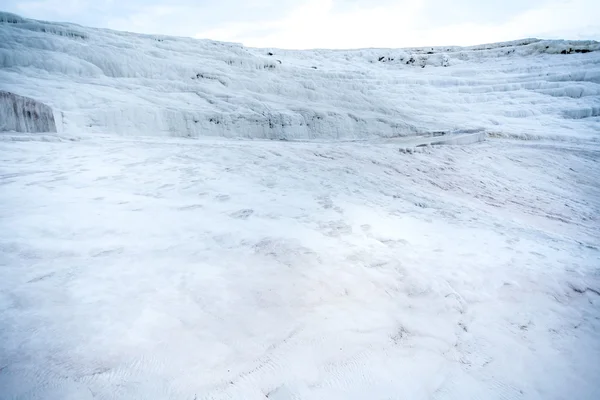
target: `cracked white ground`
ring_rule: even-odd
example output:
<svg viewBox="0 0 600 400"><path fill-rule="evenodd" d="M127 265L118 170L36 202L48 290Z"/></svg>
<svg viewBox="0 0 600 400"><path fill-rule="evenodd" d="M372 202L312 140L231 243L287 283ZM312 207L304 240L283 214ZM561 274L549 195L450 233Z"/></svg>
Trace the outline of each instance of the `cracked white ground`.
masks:
<svg viewBox="0 0 600 400"><path fill-rule="evenodd" d="M310 143L210 140L101 138L59 142L1 142L1 277L0 398L80 399L217 398L262 399L321 399L594 398L598 390L600 348L598 227L600 156L597 146L495 139L473 145L432 148L422 153L401 154L396 143Z"/></svg>

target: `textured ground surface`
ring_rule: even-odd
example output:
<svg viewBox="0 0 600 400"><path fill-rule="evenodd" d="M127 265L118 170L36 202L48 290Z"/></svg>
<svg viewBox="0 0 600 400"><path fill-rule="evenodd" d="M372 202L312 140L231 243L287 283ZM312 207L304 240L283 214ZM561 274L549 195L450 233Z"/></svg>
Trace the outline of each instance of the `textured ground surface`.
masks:
<svg viewBox="0 0 600 400"><path fill-rule="evenodd" d="M166 139L121 139L114 137L57 142L16 140L5 134L0 153L0 399L223 399L464 399L594 399L598 391L600 348L600 250L599 198L600 153L594 144L492 140L467 146L430 147L416 154L402 154L397 143L311 143Z"/></svg>
<svg viewBox="0 0 600 400"><path fill-rule="evenodd" d="M0 133L0 400L171 399L183 400L398 399L597 399L600 388L600 42L526 40L469 47L293 51L247 48L236 44L109 31L69 24L34 21L0 11L0 90L49 105L58 133ZM14 115L0 130L50 130L17 102L0 103L0 116ZM454 145L417 147L440 140Z"/></svg>

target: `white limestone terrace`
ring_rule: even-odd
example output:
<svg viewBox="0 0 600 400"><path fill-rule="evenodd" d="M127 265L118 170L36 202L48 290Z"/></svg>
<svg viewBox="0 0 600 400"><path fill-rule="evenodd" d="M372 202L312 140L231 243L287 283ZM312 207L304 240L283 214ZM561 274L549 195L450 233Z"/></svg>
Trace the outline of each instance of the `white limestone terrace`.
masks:
<svg viewBox="0 0 600 400"><path fill-rule="evenodd" d="M10 131L23 132L56 132L53 110L46 105L35 100L0 90L0 132Z"/></svg>
<svg viewBox="0 0 600 400"><path fill-rule="evenodd" d="M426 132L465 129L481 129L493 134L532 138L588 138L597 136L600 107L600 43L592 41L551 41L532 39L470 47L298 51L247 48L239 44L153 35L145 35L82 27L74 24L36 21L0 12L0 89L36 99L53 108L59 133L116 133L126 135L216 136L279 139L364 139L397 137Z"/></svg>
<svg viewBox="0 0 600 400"><path fill-rule="evenodd" d="M597 400L600 392L600 53L597 42L527 40L471 47L298 51L246 48L238 44L117 32L63 23L42 22L0 12L0 400L217 400L359 400L370 399L463 400Z"/></svg>

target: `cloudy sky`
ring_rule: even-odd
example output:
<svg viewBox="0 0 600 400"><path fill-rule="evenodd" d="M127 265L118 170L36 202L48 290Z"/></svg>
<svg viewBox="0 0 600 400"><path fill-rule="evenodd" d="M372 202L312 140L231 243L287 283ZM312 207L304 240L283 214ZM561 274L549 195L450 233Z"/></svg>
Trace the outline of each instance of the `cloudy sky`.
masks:
<svg viewBox="0 0 600 400"><path fill-rule="evenodd" d="M600 0L176 0L0 0L0 9L31 18L75 22L83 25L146 33L154 33L240 42L248 46L290 48L335 48L394 47L440 45L467 45L532 37L600 40Z"/></svg>

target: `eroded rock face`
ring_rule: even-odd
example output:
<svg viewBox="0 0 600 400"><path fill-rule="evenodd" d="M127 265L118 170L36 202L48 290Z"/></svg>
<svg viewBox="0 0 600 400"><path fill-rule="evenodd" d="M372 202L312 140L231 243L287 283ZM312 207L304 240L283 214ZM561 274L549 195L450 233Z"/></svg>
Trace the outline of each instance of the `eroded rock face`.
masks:
<svg viewBox="0 0 600 400"><path fill-rule="evenodd" d="M56 132L56 126L52 109L48 106L34 99L17 95L13 93L4 91L0 91L0 131L33 132Z"/></svg>

